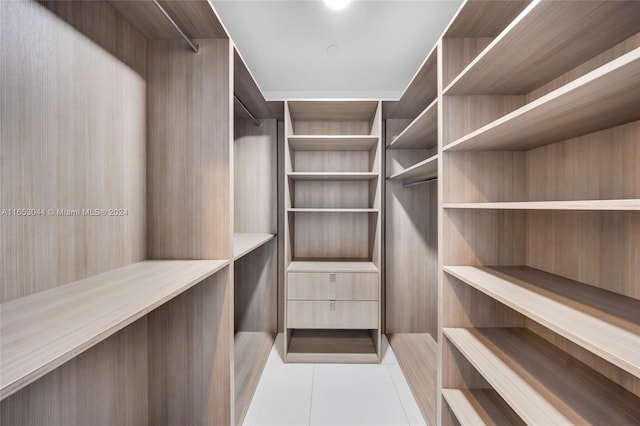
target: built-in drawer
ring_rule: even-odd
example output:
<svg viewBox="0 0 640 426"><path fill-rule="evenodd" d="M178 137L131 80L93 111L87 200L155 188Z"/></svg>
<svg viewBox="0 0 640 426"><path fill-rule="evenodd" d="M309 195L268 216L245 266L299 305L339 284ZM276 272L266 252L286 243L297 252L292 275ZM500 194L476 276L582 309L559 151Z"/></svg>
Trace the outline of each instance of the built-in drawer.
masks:
<svg viewBox="0 0 640 426"><path fill-rule="evenodd" d="M312 329L316 328L325 329L378 329L378 315L379 309L377 301L317 301L297 300L287 302L287 328L303 328Z"/></svg>
<svg viewBox="0 0 640 426"><path fill-rule="evenodd" d="M379 296L378 285L378 274L374 272L370 273L333 273L315 272L311 273L301 272L290 272L288 275L288 300L341 300L345 301L352 300L378 300Z"/></svg>

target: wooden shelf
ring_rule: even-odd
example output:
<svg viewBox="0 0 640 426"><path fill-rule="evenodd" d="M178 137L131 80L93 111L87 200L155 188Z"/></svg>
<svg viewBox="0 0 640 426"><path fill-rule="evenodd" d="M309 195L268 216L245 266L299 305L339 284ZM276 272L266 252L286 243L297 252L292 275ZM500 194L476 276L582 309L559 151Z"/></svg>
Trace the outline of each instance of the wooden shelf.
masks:
<svg viewBox="0 0 640 426"><path fill-rule="evenodd" d="M378 177L378 173L368 172L292 172L287 174L288 178L292 180L313 181L361 181L374 180Z"/></svg>
<svg viewBox="0 0 640 426"><path fill-rule="evenodd" d="M442 389L442 395L461 426L494 425L523 425L525 424L506 404L495 391L488 389Z"/></svg>
<svg viewBox="0 0 640 426"><path fill-rule="evenodd" d="M437 390L437 369L438 345L429 333L395 333L388 336L390 344L418 405L428 424L436 424Z"/></svg>
<svg viewBox="0 0 640 426"><path fill-rule="evenodd" d="M640 48L636 48L628 53L552 92L484 126L445 146L444 151L465 150L525 150L571 138L640 119Z"/></svg>
<svg viewBox="0 0 640 426"><path fill-rule="evenodd" d="M234 233L234 260L236 260L266 243L276 236L274 234L256 233Z"/></svg>
<svg viewBox="0 0 640 426"><path fill-rule="evenodd" d="M248 410L251 401L274 342L275 335L267 332L243 332L234 333L234 355L235 377L234 385L235 389L235 416L236 424L241 424Z"/></svg>
<svg viewBox="0 0 640 426"><path fill-rule="evenodd" d="M406 182L414 181L423 178L433 177L437 175L438 163L438 155L436 154L423 161L420 162L404 170L389 177L390 180L402 180Z"/></svg>
<svg viewBox="0 0 640 426"><path fill-rule="evenodd" d="M378 269L375 264L369 261L292 261L287 269L287 272L378 272Z"/></svg>
<svg viewBox="0 0 640 426"><path fill-rule="evenodd" d="M388 149L427 149L436 145L437 141L437 98L394 139L388 147Z"/></svg>
<svg viewBox="0 0 640 426"><path fill-rule="evenodd" d="M636 424L640 414L639 398L537 336L526 329L478 329L444 328L443 333L447 338L487 381L514 411L528 424L550 425L555 424L605 424L628 425Z"/></svg>
<svg viewBox="0 0 640 426"><path fill-rule="evenodd" d="M312 135L303 135L299 136L289 136L288 141L291 149L299 151L368 151L374 148L377 144L379 140L379 136L339 135L324 135L320 136Z"/></svg>
<svg viewBox="0 0 640 426"><path fill-rule="evenodd" d="M443 266L444 271L482 292L612 363L637 377L640 376L640 301L528 267L495 267Z"/></svg>
<svg viewBox="0 0 640 426"><path fill-rule="evenodd" d="M1 304L0 311L1 336L0 343L0 400L5 398L145 315L154 309L185 291L229 264L228 260L193 260L187 261L155 260L136 263L101 274Z"/></svg>
<svg viewBox="0 0 640 426"><path fill-rule="evenodd" d="M564 201L549 201L527 202L499 202L477 203L444 203L443 207L449 209L497 209L520 210L582 210L607 211L640 210L640 199L628 199L626 200L586 200Z"/></svg>
<svg viewBox="0 0 640 426"><path fill-rule="evenodd" d="M562 2L533 2L481 53L470 63L444 91L445 95L507 95L526 94L559 76L638 32L638 19L640 8L640 2L614 2L604 5L600 3Z"/></svg>
<svg viewBox="0 0 640 426"><path fill-rule="evenodd" d="M337 101L309 100L301 100L299 101L288 101L289 109L292 121L332 121L336 122L345 121L372 121L376 113L378 105L378 101L347 101L343 100Z"/></svg>
<svg viewBox="0 0 640 426"><path fill-rule="evenodd" d="M371 336L367 330L311 330L293 329L287 354L287 362L334 363L377 363L378 359L376 348Z"/></svg>
<svg viewBox="0 0 640 426"><path fill-rule="evenodd" d="M370 208L290 208L286 211L294 213L378 213L378 209Z"/></svg>

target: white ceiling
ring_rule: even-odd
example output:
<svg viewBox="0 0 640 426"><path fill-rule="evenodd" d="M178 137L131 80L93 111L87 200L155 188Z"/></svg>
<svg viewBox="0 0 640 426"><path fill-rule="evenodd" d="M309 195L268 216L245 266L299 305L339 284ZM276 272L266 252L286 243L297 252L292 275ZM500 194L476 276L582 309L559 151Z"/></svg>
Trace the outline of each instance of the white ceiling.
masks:
<svg viewBox="0 0 640 426"><path fill-rule="evenodd" d="M340 11L331 10L320 0L213 0L213 4L264 94L267 100L327 98L398 99L400 95L461 4L460 0L356 0ZM339 46L338 56L330 56L326 49L331 45Z"/></svg>

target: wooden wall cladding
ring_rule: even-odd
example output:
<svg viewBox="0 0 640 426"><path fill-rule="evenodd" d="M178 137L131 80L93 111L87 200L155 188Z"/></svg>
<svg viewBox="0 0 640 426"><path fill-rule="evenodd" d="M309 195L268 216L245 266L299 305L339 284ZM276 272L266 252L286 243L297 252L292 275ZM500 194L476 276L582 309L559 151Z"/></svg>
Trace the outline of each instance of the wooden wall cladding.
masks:
<svg viewBox="0 0 640 426"><path fill-rule="evenodd" d="M70 25L36 2L1 2L0 7L0 37L3 41L0 68L0 141L1 209L55 209L43 216L2 216L2 285L0 289L0 302L8 301L145 259L146 205L145 201L146 85L144 80L146 61L146 42L143 36L109 6L101 2L87 2L71 7L64 2L47 4ZM127 209L125 216L57 216L57 209L80 211L84 209Z"/></svg>

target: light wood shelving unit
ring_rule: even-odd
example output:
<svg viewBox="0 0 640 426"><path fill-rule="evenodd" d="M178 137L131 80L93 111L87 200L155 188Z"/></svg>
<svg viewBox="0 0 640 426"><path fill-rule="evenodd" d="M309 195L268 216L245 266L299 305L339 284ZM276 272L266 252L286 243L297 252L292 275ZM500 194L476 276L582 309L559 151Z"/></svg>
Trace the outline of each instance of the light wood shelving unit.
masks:
<svg viewBox="0 0 640 426"><path fill-rule="evenodd" d="M441 359L438 424L632 424L637 421L640 402L640 359L635 348L640 345L640 288L634 278L640 273L637 247L640 213L639 138L640 120L640 26L640 4L636 2L465 2L439 42L439 84L438 183L440 194L439 350Z"/></svg>
<svg viewBox="0 0 640 426"><path fill-rule="evenodd" d="M287 362L380 362L380 321L381 219L382 196L380 178L382 166L381 131L381 104L376 101L288 101L285 105L285 185L284 189L285 241L285 357Z"/></svg>

